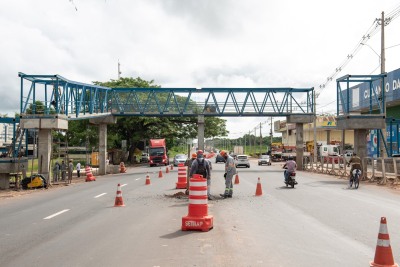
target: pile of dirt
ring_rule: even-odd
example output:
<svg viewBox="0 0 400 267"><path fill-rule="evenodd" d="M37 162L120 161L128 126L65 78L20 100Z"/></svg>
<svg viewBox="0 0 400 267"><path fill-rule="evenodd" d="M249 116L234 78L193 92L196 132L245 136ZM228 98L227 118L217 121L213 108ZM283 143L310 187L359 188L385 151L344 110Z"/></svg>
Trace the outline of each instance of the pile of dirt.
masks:
<svg viewBox="0 0 400 267"><path fill-rule="evenodd" d="M189 196L185 194L186 193L181 191L174 194L170 195L165 195L166 197L173 198L184 199L188 199Z"/></svg>

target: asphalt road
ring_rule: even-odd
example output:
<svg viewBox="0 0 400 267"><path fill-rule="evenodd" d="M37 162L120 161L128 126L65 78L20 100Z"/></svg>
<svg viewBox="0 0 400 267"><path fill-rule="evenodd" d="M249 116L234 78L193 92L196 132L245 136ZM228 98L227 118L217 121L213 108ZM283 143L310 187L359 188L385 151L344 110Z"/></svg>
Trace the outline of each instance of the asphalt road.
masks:
<svg viewBox="0 0 400 267"><path fill-rule="evenodd" d="M364 183L356 190L347 188L347 181L326 175L298 172L298 184L294 189L285 187L283 183L283 171L280 164L269 166L257 166L256 161L251 161L251 169L239 168L240 184L234 186L234 195L232 199L216 199L209 202L209 214L214 216L214 228L208 232L181 231L182 217L188 214L188 200L175 198L174 194L184 190L176 190L177 168L162 178L158 178L159 168L140 167L128 169L128 173L98 177L96 182L80 183L54 190L46 190L14 199L8 199L0 201L0 266L207 266L367 266L374 256L381 215L387 217L390 239L395 259L400 260L400 214L399 210L400 196L395 190ZM224 191L223 164L214 164L211 191L216 196ZM122 193L125 207L113 207L118 183L123 184ZM261 178L263 196L255 196L257 177ZM150 171L151 185L145 185L146 171Z"/></svg>

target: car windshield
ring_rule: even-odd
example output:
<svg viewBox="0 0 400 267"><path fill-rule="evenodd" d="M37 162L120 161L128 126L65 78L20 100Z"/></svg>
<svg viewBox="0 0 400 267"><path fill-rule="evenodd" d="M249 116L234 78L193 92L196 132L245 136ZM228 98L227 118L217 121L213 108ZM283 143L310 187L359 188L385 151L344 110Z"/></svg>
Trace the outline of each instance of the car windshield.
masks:
<svg viewBox="0 0 400 267"><path fill-rule="evenodd" d="M270 157L267 155L262 155L261 154L260 159L267 159Z"/></svg>
<svg viewBox="0 0 400 267"><path fill-rule="evenodd" d="M179 154L174 157L177 159L186 159L186 155L180 154Z"/></svg>
<svg viewBox="0 0 400 267"><path fill-rule="evenodd" d="M242 160L246 160L247 158L247 156L238 156L238 159Z"/></svg>
<svg viewBox="0 0 400 267"><path fill-rule="evenodd" d="M153 156L159 156L164 154L164 148L160 147L162 148L150 148L150 155Z"/></svg>

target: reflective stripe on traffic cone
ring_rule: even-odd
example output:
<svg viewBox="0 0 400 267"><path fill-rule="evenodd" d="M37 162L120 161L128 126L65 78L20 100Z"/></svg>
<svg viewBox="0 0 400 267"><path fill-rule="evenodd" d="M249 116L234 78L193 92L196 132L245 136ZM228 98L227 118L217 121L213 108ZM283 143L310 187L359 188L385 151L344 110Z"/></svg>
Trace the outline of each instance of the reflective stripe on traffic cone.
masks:
<svg viewBox="0 0 400 267"><path fill-rule="evenodd" d="M115 204L114 207L118 207L125 206L123 201L122 194L121 185L119 184L118 183L116 196L115 200Z"/></svg>
<svg viewBox="0 0 400 267"><path fill-rule="evenodd" d="M262 194L262 190L260 180L260 178L258 178L257 186L255 196L261 196Z"/></svg>
<svg viewBox="0 0 400 267"><path fill-rule="evenodd" d="M239 179L238 172L235 177L235 181L234 184L239 184Z"/></svg>
<svg viewBox="0 0 400 267"><path fill-rule="evenodd" d="M385 217L381 217L381 219L378 237L376 248L375 257L373 262L370 262L370 266L381 267L398 267L398 266L394 261L394 260L390 243L390 240L387 228L386 218Z"/></svg>

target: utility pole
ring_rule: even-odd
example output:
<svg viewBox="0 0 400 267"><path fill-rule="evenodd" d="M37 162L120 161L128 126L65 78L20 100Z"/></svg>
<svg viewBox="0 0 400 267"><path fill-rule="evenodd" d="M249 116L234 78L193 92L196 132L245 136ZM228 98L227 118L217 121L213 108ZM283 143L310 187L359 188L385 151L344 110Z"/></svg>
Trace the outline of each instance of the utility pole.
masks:
<svg viewBox="0 0 400 267"><path fill-rule="evenodd" d="M260 121L260 155L262 152L262 125Z"/></svg>
<svg viewBox="0 0 400 267"><path fill-rule="evenodd" d="M120 63L118 58L118 80L120 79L120 75L123 73L120 71Z"/></svg>
<svg viewBox="0 0 400 267"><path fill-rule="evenodd" d="M384 145L387 140L386 121L386 104L385 85L385 81L382 77L383 81L381 90L381 94L383 106L383 114L385 119L384 128L380 131L382 131L383 138L380 138L381 141L379 145L380 145L380 155L382 158L386 158L387 152ZM381 54L380 58L381 62L381 74L385 74L385 43L384 32L385 22L384 13L382 10L380 22L381 24Z"/></svg>
<svg viewBox="0 0 400 267"><path fill-rule="evenodd" d="M271 144L270 145L272 149L273 137L273 128L272 121L272 117L270 118L271 120L271 124L270 122L271 126L270 134L271 140Z"/></svg>

